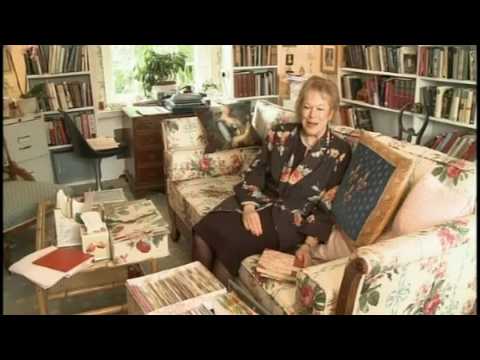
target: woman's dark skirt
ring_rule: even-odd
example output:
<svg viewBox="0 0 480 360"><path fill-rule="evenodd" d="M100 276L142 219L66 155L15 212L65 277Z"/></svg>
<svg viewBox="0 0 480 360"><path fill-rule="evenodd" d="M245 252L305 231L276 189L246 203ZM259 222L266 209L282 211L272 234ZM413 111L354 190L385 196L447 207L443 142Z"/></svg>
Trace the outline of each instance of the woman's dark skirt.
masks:
<svg viewBox="0 0 480 360"><path fill-rule="evenodd" d="M213 212L206 215L193 229L209 246L214 257L221 261L223 265L227 268L232 275L237 275L242 260L249 256L256 254L261 254L265 248L277 250L279 246L278 236L272 218L272 206L259 211L263 233L257 237L245 229L242 220L242 214L235 212Z"/></svg>

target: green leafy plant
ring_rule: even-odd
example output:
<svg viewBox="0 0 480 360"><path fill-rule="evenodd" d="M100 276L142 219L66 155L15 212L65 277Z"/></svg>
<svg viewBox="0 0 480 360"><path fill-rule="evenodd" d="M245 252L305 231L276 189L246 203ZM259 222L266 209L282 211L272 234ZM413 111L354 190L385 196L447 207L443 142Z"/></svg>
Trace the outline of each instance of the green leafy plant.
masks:
<svg viewBox="0 0 480 360"><path fill-rule="evenodd" d="M42 98L46 96L44 86L44 84L38 84L34 86L26 93L21 95L20 97L24 99L33 97L38 99Z"/></svg>
<svg viewBox="0 0 480 360"><path fill-rule="evenodd" d="M147 49L144 54L143 59L143 63L135 67L135 79L141 82L146 93L150 93L153 86L162 85L174 84L178 73L185 71L186 59L186 55L179 53L174 53L160 54L150 49Z"/></svg>
<svg viewBox="0 0 480 360"><path fill-rule="evenodd" d="M205 81L202 85L202 89L205 93L206 92L210 89L214 90L218 90L218 86L212 81Z"/></svg>

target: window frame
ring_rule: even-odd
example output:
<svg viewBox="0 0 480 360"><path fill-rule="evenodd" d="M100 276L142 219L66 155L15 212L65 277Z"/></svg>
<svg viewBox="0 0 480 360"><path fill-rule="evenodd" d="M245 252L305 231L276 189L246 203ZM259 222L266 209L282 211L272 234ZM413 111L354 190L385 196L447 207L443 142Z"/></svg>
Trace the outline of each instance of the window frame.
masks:
<svg viewBox="0 0 480 360"><path fill-rule="evenodd" d="M112 107L123 106L128 105L123 101L119 101L116 97L114 83L112 64L112 60L111 45L101 45L103 68L103 72L105 92L105 102L107 107ZM193 60L191 63L187 61L187 65L190 64L193 66L193 86L197 83L196 79L198 75L196 69L198 65L198 52L195 48L200 45L191 45L194 47L193 56Z"/></svg>

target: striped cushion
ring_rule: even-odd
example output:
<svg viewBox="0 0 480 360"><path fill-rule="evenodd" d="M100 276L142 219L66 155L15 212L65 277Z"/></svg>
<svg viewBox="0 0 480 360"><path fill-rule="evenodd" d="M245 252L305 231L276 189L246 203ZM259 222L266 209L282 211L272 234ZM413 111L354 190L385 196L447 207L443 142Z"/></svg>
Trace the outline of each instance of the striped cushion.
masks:
<svg viewBox="0 0 480 360"><path fill-rule="evenodd" d="M55 202L57 190L63 189L67 194L71 194L71 189L67 187L44 182L28 181L7 181L3 183L3 192L4 196L3 203L3 232L5 233L15 227L35 218L38 204L43 201L50 200Z"/></svg>

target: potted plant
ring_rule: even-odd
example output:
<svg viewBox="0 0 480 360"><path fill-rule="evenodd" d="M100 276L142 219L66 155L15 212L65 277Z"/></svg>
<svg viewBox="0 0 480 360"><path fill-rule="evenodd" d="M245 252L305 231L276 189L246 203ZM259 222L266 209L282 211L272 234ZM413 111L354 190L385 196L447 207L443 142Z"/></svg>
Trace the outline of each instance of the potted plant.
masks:
<svg viewBox="0 0 480 360"><path fill-rule="evenodd" d="M38 103L44 96L45 98L44 85L42 84L38 84L33 87L25 94L21 94L20 99L17 100L17 104L23 114L36 113L38 110Z"/></svg>
<svg viewBox="0 0 480 360"><path fill-rule="evenodd" d="M212 81L208 80L202 84L202 90L208 97L209 98L213 99L214 98L218 95L219 91L219 88L217 84Z"/></svg>
<svg viewBox="0 0 480 360"><path fill-rule="evenodd" d="M135 68L135 79L141 81L146 95L150 92L155 99L167 92L175 91L176 87L176 79L177 73L184 70L186 62L186 56L181 53L174 53L160 54L150 49L147 49L144 54L144 62Z"/></svg>

